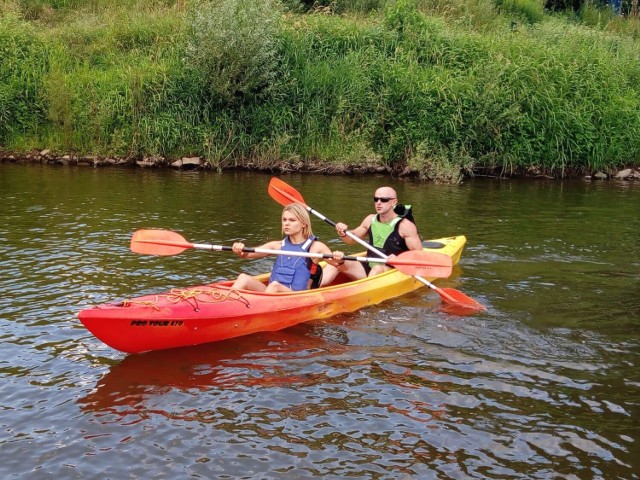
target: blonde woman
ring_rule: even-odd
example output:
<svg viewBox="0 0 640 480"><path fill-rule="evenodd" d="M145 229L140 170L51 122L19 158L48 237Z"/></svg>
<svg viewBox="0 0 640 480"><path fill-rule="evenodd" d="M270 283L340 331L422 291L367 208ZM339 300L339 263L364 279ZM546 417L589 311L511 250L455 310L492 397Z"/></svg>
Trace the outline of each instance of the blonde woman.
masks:
<svg viewBox="0 0 640 480"><path fill-rule="evenodd" d="M233 288L250 290L269 293L277 293L304 290L320 285L322 270L318 263L319 259L295 256L278 255L267 286L252 276L242 273L233 284ZM284 208L281 216L283 240L279 241L271 241L258 248L296 252L307 252L333 255L334 259L326 260L333 265L339 265L344 254L340 252L332 252L325 244L317 240L312 231L309 215L304 206L294 202ZM251 252L242 252L246 245L241 242L237 242L232 245L233 252L243 258L262 258L269 254Z"/></svg>

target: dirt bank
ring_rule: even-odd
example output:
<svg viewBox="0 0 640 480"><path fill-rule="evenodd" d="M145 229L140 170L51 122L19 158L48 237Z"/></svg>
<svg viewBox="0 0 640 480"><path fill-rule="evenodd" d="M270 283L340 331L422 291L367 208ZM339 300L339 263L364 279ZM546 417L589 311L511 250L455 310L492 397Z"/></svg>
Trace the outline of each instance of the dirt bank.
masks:
<svg viewBox="0 0 640 480"><path fill-rule="evenodd" d="M81 156L70 154L60 155L45 149L24 154L0 151L0 163L31 163L70 166L85 166L99 168L115 166L130 168L169 168L187 170L231 170L231 168L220 168L200 157L184 157L176 159L169 159L157 156L148 157L141 159L88 156ZM563 171L551 172L535 167L515 170L506 170L502 168L477 168L472 171L462 173L461 178L469 179L475 177L518 178L517 177L558 179L563 178L583 178L589 180L625 180L629 181L640 180L640 166L629 166L624 168L608 171L583 171L567 169ZM238 169L278 173L295 172L334 174L355 174L370 173L387 174L395 176L419 176L419 172L366 163L359 165L341 165L322 163L311 161L282 162L265 164L249 162L233 168Z"/></svg>

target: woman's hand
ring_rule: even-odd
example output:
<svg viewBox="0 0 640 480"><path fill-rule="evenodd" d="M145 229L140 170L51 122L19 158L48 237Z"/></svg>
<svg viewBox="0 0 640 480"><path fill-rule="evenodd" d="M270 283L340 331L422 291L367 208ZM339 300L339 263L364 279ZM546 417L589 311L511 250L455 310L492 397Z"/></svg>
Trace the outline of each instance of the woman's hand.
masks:
<svg viewBox="0 0 640 480"><path fill-rule="evenodd" d="M232 251L239 256L244 258L247 254L243 251L245 247L245 244L241 242L237 242L232 245Z"/></svg>
<svg viewBox="0 0 640 480"><path fill-rule="evenodd" d="M333 263L335 267L342 265L346 261L342 258L344 258L344 252L338 251L337 250L332 252L333 257L332 258L334 262Z"/></svg>

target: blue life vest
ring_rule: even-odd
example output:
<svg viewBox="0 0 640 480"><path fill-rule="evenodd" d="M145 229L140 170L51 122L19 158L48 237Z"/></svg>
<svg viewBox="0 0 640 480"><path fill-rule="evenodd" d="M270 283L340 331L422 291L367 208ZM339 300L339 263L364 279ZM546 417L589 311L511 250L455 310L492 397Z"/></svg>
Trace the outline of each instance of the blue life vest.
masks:
<svg viewBox="0 0 640 480"><path fill-rule="evenodd" d="M312 267L320 268L309 258L294 256L283 255L277 255L270 277L269 282L277 281L281 284L295 291L305 290L309 288L309 281L312 275L311 271ZM281 250L285 251L300 252L308 252L312 244L318 237L312 236L300 244L295 244L291 243L288 236L282 240Z"/></svg>

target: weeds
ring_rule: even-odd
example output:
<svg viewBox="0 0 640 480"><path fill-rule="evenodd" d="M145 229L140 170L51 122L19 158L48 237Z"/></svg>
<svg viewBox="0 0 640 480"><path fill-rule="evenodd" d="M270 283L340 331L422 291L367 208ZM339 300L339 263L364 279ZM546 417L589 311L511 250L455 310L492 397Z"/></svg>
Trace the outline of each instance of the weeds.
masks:
<svg viewBox="0 0 640 480"><path fill-rule="evenodd" d="M637 162L640 157L640 64L637 23L587 6L574 18L542 13L539 0L453 0L359 0L320 2L311 10L292 0L286 2L287 12L274 0L168 1L4 0L0 7L0 144L5 149L19 151L36 147L71 152L125 157L199 155L219 170L231 167L297 168L304 163L326 171L386 168L393 171L415 173L425 179L454 182L480 168L509 172L538 168L560 176L566 171L605 169Z"/></svg>

